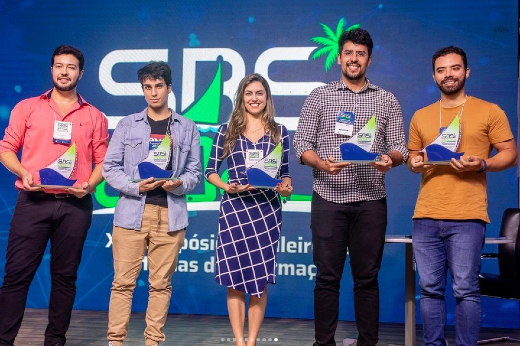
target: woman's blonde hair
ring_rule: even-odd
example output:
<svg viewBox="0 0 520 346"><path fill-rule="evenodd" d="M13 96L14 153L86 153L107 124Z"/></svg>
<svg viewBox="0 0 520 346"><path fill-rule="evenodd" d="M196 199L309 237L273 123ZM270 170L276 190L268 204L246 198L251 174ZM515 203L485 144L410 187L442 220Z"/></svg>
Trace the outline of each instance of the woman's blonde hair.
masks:
<svg viewBox="0 0 520 346"><path fill-rule="evenodd" d="M246 109L244 103L244 95L246 87L253 82L257 81L262 84L266 92L266 105L262 117L262 122L265 126L264 130L269 133L274 143L277 144L280 140L281 134L279 128L274 120L274 107L270 88L264 77L257 73L253 73L244 77L239 84L235 97L234 104L234 108L231 114L228 126L224 138L222 158L228 157L235 146L238 138L245 131L246 125L246 117L245 119Z"/></svg>

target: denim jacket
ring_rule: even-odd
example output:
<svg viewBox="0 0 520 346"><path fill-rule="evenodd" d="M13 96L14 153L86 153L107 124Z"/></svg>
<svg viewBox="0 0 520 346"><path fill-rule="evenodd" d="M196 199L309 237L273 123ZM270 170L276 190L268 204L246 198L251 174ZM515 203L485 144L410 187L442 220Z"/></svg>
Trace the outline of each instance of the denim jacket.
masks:
<svg viewBox="0 0 520 346"><path fill-rule="evenodd" d="M139 183L130 182L134 179L139 179L137 165L147 157L149 152L149 141L151 129L147 119L147 108L141 112L129 115L123 118L118 124L112 135L103 165L102 173L108 184L120 192L120 198L116 206L114 214L114 226L130 229L140 230L145 205L146 193L139 193ZM194 122L172 111L172 121L170 127L173 142L172 163L173 176L182 179L182 185L167 193L168 211L168 231L174 231L184 229L188 224L188 218L186 194L197 186L201 178L200 145L200 134Z"/></svg>

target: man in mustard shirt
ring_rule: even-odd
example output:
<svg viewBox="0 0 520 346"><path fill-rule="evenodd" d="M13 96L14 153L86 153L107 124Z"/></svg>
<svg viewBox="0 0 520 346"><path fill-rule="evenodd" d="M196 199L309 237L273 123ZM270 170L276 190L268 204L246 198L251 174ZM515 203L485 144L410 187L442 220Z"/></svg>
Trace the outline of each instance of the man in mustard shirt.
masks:
<svg viewBox="0 0 520 346"><path fill-rule="evenodd" d="M486 181L487 172L500 171L516 165L517 150L506 115L497 105L466 94L464 86L470 72L465 52L457 47L450 46L437 51L432 58L434 80L441 92L440 100L416 112L411 120L408 147L409 151L408 168L413 172L422 174L420 189L413 217L413 250L420 278L421 296L420 305L424 331L424 345L446 346L444 331L446 323L445 289L448 268L453 280L453 292L456 299L455 325L456 333L456 345L477 345L481 316L481 306L478 283L481 250L483 246L486 227L488 223ZM455 139L454 151L464 154L458 158L454 158L442 165L428 164L428 147L425 154L422 150L433 142L446 143L435 139L446 137L448 132ZM490 158L492 149L498 152Z"/></svg>

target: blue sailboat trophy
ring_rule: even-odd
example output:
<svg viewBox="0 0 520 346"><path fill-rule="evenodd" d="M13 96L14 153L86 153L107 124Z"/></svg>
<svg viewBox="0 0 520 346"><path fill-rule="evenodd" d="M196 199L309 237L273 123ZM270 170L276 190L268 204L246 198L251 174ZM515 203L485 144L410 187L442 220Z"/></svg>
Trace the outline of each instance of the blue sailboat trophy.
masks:
<svg viewBox="0 0 520 346"><path fill-rule="evenodd" d="M276 178L281 164L283 150L280 141L277 146L265 157L246 170L248 182L252 187L271 189L275 188L282 180Z"/></svg>
<svg viewBox="0 0 520 346"><path fill-rule="evenodd" d="M423 150L426 154L427 161L424 162L425 165L448 165L452 158L459 160L464 154L464 152L456 152L460 141L460 121L459 116L455 116L455 117L448 127L441 131L438 137L430 144L426 146Z"/></svg>

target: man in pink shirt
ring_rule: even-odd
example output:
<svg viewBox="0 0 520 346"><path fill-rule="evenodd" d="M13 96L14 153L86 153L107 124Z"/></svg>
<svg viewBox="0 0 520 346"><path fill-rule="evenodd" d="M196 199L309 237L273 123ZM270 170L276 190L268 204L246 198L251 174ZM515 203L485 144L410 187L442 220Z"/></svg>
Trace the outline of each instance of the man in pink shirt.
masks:
<svg viewBox="0 0 520 346"><path fill-rule="evenodd" d="M45 333L44 346L64 346L66 341L65 335L69 326L76 290L75 284L83 247L92 218L93 202L90 194L102 180L101 170L108 143L108 125L106 117L97 109L85 101L76 91L76 87L83 74L84 56L79 50L70 46L58 46L51 57L51 73L54 87L40 96L23 100L14 107L4 137L0 142L0 160L6 168L18 176L15 186L20 191L13 215L9 232L6 257L5 274L0 292L0 345L13 345L22 321L29 287L38 268L49 239L51 243L50 273L52 282L49 303L49 321ZM21 160L16 155L23 145Z"/></svg>

